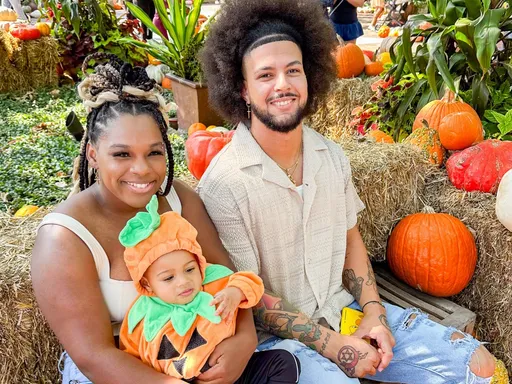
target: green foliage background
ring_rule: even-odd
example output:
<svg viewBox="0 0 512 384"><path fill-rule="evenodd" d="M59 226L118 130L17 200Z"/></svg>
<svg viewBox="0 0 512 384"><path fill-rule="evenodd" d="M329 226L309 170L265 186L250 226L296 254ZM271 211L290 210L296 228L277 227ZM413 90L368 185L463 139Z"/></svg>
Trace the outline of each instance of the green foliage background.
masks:
<svg viewBox="0 0 512 384"><path fill-rule="evenodd" d="M71 176L74 158L79 154L79 144L65 129L65 117L73 109L85 126L85 111L73 87L67 86L58 90L44 89L23 95L7 94L0 94L0 210L13 212L25 204L44 206L54 205L66 198L72 185ZM184 137L177 134L170 135L175 161L175 176L179 177L188 174L184 151ZM167 98L172 100L172 94L168 93Z"/></svg>

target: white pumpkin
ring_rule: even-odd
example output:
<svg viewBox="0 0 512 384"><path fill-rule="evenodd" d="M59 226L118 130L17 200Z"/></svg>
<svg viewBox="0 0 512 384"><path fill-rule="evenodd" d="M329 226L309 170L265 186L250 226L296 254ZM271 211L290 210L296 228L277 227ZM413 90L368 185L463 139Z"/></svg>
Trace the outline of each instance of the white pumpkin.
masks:
<svg viewBox="0 0 512 384"><path fill-rule="evenodd" d="M500 182L496 197L496 214L498 219L508 230L512 232L512 169L505 173L505 174Z"/></svg>
<svg viewBox="0 0 512 384"><path fill-rule="evenodd" d="M161 84L163 79L165 75L166 74L170 72L170 68L166 65L165 64L162 64L158 65L148 65L146 68L146 72L149 78L155 80L157 84Z"/></svg>
<svg viewBox="0 0 512 384"><path fill-rule="evenodd" d="M18 17L17 18L17 13L13 10L3 6L0 6L0 21L16 21Z"/></svg>

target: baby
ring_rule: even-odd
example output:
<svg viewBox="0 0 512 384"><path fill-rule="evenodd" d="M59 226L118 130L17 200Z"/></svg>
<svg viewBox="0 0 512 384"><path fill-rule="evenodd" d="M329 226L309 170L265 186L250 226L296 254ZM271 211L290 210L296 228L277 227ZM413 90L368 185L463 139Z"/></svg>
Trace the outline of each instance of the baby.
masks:
<svg viewBox="0 0 512 384"><path fill-rule="evenodd" d="M235 333L237 308L251 308L261 299L264 289L261 279L252 272L234 272L221 265L207 264L196 238L198 233L192 225L175 212L158 215L158 199L154 195L147 207L147 212L141 212L129 221L119 236L120 241L125 247L125 261L136 288L140 294L132 304L123 322L120 333L120 348L161 372L176 378L176 383L191 382L199 375L209 369L208 358L218 344ZM298 383L300 367L296 357L283 349L254 353L237 383Z"/></svg>

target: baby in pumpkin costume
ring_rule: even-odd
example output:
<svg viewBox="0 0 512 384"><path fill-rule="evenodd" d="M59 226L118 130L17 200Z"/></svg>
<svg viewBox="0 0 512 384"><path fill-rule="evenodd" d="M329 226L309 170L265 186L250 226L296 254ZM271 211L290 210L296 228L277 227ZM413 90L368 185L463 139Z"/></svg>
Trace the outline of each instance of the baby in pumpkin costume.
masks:
<svg viewBox="0 0 512 384"><path fill-rule="evenodd" d="M192 225L175 212L168 212L160 216L158 212L158 201L155 195L146 208L148 212L141 212L128 222L118 238L126 248L124 258L139 295L132 304L122 324L120 334L120 348L161 372L177 378L177 382L189 382L209 368L208 358L218 344L235 333L237 308L252 308L261 299L264 289L261 279L252 272L234 272L221 265L207 264L196 238L198 233ZM298 360L290 353L282 349L254 353L237 383L298 383L300 368Z"/></svg>

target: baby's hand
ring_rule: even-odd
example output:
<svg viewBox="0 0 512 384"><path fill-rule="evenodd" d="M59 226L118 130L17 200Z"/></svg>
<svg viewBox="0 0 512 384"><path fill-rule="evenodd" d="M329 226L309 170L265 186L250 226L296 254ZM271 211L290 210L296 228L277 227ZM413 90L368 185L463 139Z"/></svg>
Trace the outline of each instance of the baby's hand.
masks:
<svg viewBox="0 0 512 384"><path fill-rule="evenodd" d="M233 316L235 311L238 307L240 303L247 299L243 293L239 288L235 287L227 287L216 294L210 305L217 305L215 315L220 315L222 319L225 319L228 324L233 320Z"/></svg>

